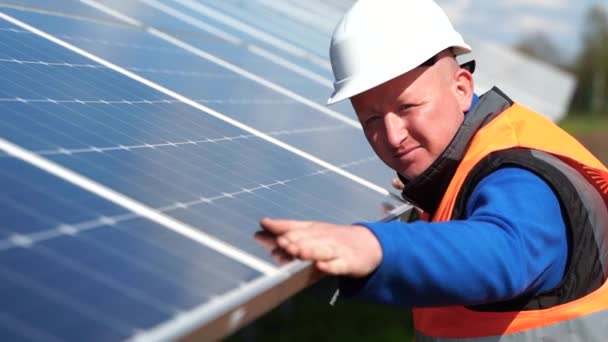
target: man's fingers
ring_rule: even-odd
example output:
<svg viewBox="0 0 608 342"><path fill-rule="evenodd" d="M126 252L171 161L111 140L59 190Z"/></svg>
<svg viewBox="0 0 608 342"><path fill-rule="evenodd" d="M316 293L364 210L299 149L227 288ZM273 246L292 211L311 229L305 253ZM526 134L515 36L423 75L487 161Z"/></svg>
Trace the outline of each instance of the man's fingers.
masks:
<svg viewBox="0 0 608 342"><path fill-rule="evenodd" d="M329 260L335 257L335 251L332 245L324 241L314 240L301 240L298 244L299 254L298 256L302 259L306 260L317 261Z"/></svg>
<svg viewBox="0 0 608 342"><path fill-rule="evenodd" d="M271 256L279 265L283 265L290 262L294 260L294 257L285 251L284 249L277 247L271 251Z"/></svg>
<svg viewBox="0 0 608 342"><path fill-rule="evenodd" d="M303 239L314 239L321 238L328 233L321 229L316 229L312 226L305 229L298 229L289 231L278 237L277 240L278 245L284 248L291 244L298 244L299 241Z"/></svg>
<svg viewBox="0 0 608 342"><path fill-rule="evenodd" d="M404 185L401 180L397 177L392 179L392 185L395 189L399 190L403 190L404 186Z"/></svg>
<svg viewBox="0 0 608 342"><path fill-rule="evenodd" d="M255 232L254 237L256 241L256 242L269 252L278 247L276 239L276 236L271 233L267 231L262 231Z"/></svg>
<svg viewBox="0 0 608 342"><path fill-rule="evenodd" d="M362 277L368 275L376 269L382 260L382 248L374 234L364 226L343 226L329 223L310 221L276 220L265 218L259 222L266 233L276 238L277 249L272 250L273 257L284 261L289 259L281 253L285 252L295 258L311 261L323 272L335 275L347 275L357 277Z"/></svg>
<svg viewBox="0 0 608 342"><path fill-rule="evenodd" d="M284 247L286 246L284 245L291 243L295 243L301 239L310 236L311 232L309 230L305 229L298 229L290 231L289 231L285 233L278 238L279 244L280 245Z"/></svg>
<svg viewBox="0 0 608 342"><path fill-rule="evenodd" d="M264 218L260 220L260 226L264 229L278 235L283 234L289 231L306 228L312 226L315 222L310 221L284 220L280 219Z"/></svg>
<svg viewBox="0 0 608 342"><path fill-rule="evenodd" d="M323 261L319 261L315 262L315 266L322 272L332 275L349 275L351 271L348 267L347 263L344 259L340 258L328 260Z"/></svg>

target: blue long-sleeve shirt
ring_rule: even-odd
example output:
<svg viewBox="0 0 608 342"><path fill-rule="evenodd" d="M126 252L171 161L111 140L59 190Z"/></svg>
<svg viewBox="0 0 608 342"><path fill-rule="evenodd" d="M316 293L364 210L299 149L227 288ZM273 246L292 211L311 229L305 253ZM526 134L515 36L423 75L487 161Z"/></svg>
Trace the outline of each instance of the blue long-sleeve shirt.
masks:
<svg viewBox="0 0 608 342"><path fill-rule="evenodd" d="M383 252L383 258L375 273L364 279L341 280L341 288L348 294L381 302L406 306L469 305L506 300L524 294L538 293L554 288L563 277L567 261L568 251L567 232L558 200L548 184L535 174L522 168L506 167L493 172L478 183L466 204L466 219L439 223L419 221L411 223L395 222L381 222L359 223L370 229L380 242Z"/></svg>

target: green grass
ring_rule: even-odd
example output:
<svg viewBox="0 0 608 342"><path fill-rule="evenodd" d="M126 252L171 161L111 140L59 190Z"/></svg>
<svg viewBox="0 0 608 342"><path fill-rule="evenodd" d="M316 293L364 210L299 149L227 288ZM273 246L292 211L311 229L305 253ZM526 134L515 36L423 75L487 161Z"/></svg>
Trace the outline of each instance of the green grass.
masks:
<svg viewBox="0 0 608 342"><path fill-rule="evenodd" d="M327 341L335 342L340 341L356 342L371 341L413 341L413 336L410 310L403 308L341 300L333 307L328 304L329 298L321 298L307 290L290 300L227 339L228 342L245 341L277 341L299 342L316 341L320 342Z"/></svg>
<svg viewBox="0 0 608 342"><path fill-rule="evenodd" d="M595 133L606 132L608 136L608 113L602 115L581 115L569 114L558 124L563 128L570 133L574 135L591 133Z"/></svg>
<svg viewBox="0 0 608 342"><path fill-rule="evenodd" d="M570 115L563 120L560 124L564 129L574 136L601 161L606 165L608 165L608 113L601 115L586 116L578 115Z"/></svg>

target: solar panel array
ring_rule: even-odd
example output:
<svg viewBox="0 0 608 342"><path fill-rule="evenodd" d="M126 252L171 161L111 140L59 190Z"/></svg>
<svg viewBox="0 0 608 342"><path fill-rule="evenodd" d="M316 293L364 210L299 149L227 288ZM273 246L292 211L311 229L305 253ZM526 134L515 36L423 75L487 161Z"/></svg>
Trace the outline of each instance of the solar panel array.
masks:
<svg viewBox="0 0 608 342"><path fill-rule="evenodd" d="M494 44L486 42L481 43L475 40L468 40L475 48L473 52L467 59L475 58L479 72L475 72L476 91L481 93L487 91L493 86L497 86L513 99L537 111L555 122L559 122L566 116L576 85L575 78L570 74L553 66L527 57L516 51Z"/></svg>
<svg viewBox="0 0 608 342"><path fill-rule="evenodd" d="M253 239L261 216L321 220L339 223L387 218L406 207L386 188L393 175L376 157L366 142L352 110L346 102L328 109L323 105L332 87L331 72L326 56L330 30L351 1L326 1L94 0L17 0L0 2L0 185L0 289L0 340L165 340L194 334L201 339L221 338L318 278L308 264L297 262L279 267Z"/></svg>
<svg viewBox="0 0 608 342"><path fill-rule="evenodd" d="M265 294L271 298L254 309L262 311L312 281L297 277L310 271L306 264L294 263L279 268L252 237L262 216L286 217L346 223L362 219L379 219L387 215L386 209L402 204L377 183L388 184L391 176L369 149L351 112L332 111L321 104L328 93L327 66L310 52L300 58L223 24L171 4L148 0L139 2L109 1L24 1L2 4L0 31L0 152L1 173L0 280L3 305L0 311L0 334L3 340L160 339L180 337L221 320L213 329L202 330L205 338L223 336L257 315L245 313L240 306ZM286 294L275 289L296 278L297 282Z"/></svg>

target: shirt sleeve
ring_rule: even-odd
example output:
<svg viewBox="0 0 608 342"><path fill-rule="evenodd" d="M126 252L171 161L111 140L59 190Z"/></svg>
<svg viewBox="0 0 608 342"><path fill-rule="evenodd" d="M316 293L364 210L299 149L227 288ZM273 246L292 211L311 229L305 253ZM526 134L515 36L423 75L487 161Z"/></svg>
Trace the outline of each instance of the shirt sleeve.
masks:
<svg viewBox="0 0 608 342"><path fill-rule="evenodd" d="M507 300L526 293L537 293L555 287L562 279L566 266L568 251L567 233L558 199L548 184L537 175L525 169L514 167L506 167L493 172L478 183L466 204L466 219L437 223L419 221L411 223L397 222L381 222L357 223L370 229L380 242L383 253L382 262L372 275L362 279L342 278L340 286L342 293L378 302L408 306L470 305Z"/></svg>

